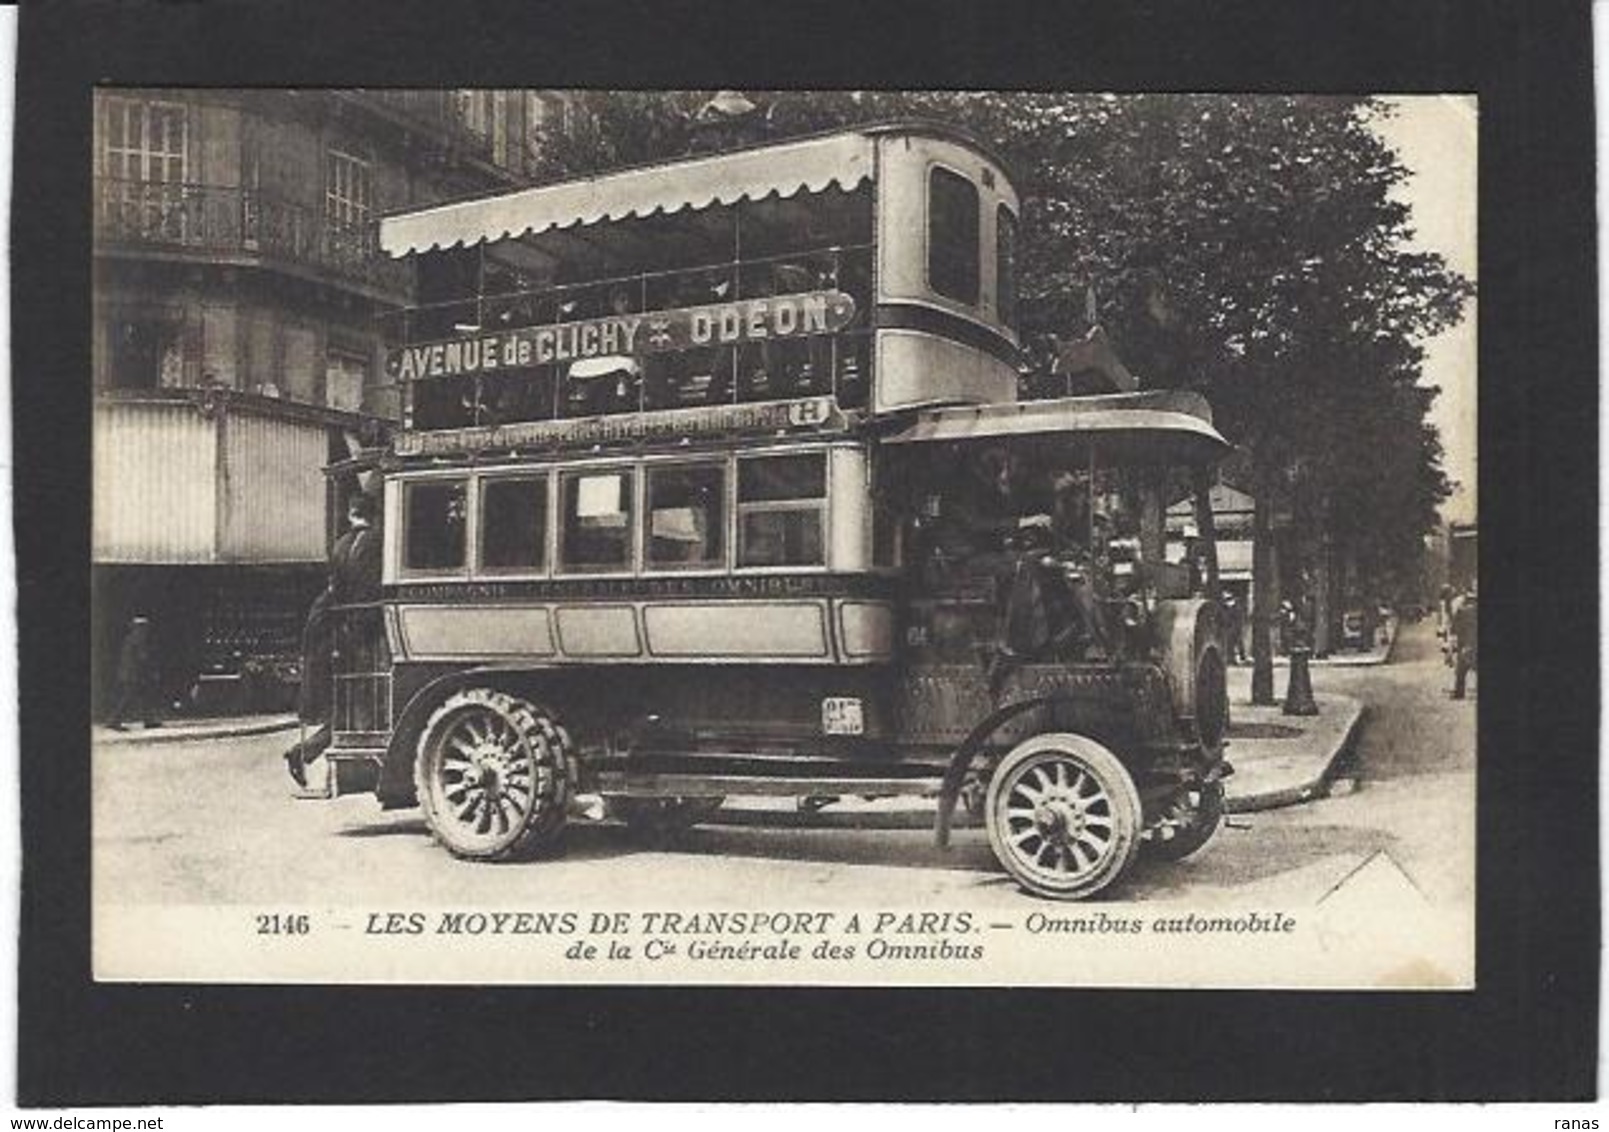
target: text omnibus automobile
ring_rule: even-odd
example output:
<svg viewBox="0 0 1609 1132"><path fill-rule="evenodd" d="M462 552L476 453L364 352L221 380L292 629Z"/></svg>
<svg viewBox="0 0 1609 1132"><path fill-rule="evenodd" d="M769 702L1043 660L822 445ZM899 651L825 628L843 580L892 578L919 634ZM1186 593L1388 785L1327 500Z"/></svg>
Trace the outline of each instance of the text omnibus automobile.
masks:
<svg viewBox="0 0 1609 1132"><path fill-rule="evenodd" d="M1175 859L1203 846L1220 824L1227 710L1211 538L1192 562L1164 562L1166 507L1192 493L1205 532L1207 468L1226 448L1199 396L1160 392L1019 402L1012 274L1019 201L999 161L950 128L908 124L850 131L639 168L390 216L380 226L385 251L417 259L421 305L403 313L388 365L404 393L404 426L374 465L383 483L384 601L353 612L336 670L332 793L374 791L385 807L421 806L433 835L452 853L477 860L521 856L556 840L577 794L600 795L629 824L693 824L734 796L936 796L941 843L960 799L981 810L998 861L1031 892L1076 899L1115 882L1140 850ZM1001 539L974 522L979 497L1006 514Z"/></svg>

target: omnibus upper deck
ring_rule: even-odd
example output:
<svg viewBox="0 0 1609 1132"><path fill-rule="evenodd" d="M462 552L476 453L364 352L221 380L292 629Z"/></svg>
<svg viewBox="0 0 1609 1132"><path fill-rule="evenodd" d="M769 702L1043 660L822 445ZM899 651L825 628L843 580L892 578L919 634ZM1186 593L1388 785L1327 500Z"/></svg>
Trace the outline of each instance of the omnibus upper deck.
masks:
<svg viewBox="0 0 1609 1132"><path fill-rule="evenodd" d="M881 415L926 405L1014 400L1017 375L1014 279L1019 202L1000 163L965 136L940 127L890 126L850 131L638 168L390 217L381 222L381 245L392 255L417 256L419 304L399 316L389 370L404 387L407 424L429 432L827 396L842 410ZM564 436L564 429L539 429L524 436Z"/></svg>

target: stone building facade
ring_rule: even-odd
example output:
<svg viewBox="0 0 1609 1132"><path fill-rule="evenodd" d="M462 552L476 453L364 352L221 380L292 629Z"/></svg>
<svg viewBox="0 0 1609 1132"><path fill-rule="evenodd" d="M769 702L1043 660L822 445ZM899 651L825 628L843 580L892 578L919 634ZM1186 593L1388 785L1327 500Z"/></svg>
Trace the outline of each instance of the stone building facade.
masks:
<svg viewBox="0 0 1609 1132"><path fill-rule="evenodd" d="M104 697L121 635L135 613L154 621L165 699L196 711L281 706L294 691L296 642L301 613L322 582L325 549L337 526L339 485L326 484L322 469L380 435L399 414L398 391L383 377L382 315L410 302L414 286L411 264L386 259L376 248L377 217L387 212L527 182L546 131L565 128L575 103L562 92L519 90L261 90L105 88L95 98L93 234L94 554L96 689Z"/></svg>

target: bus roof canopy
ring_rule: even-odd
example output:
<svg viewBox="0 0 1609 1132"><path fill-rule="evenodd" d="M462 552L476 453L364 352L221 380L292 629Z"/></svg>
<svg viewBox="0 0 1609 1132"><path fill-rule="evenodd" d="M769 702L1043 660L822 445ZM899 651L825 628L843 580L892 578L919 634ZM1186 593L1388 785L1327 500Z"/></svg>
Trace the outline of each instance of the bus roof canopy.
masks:
<svg viewBox="0 0 1609 1132"><path fill-rule="evenodd" d="M1185 391L1152 391L1117 395L1073 397L978 406L955 406L923 411L907 427L886 439L891 444L1037 441L1047 452L1069 462L1087 457L1092 447L1102 460L1179 465L1210 463L1227 455L1232 446L1214 429L1210 407L1201 395Z"/></svg>
<svg viewBox="0 0 1609 1132"><path fill-rule="evenodd" d="M381 249L393 256L471 245L595 223L761 199L774 194L786 198L803 191L820 192L833 185L850 191L872 176L874 139L869 133L851 132L815 137L795 142L678 161L671 176L665 163L449 204L383 218L380 227Z"/></svg>

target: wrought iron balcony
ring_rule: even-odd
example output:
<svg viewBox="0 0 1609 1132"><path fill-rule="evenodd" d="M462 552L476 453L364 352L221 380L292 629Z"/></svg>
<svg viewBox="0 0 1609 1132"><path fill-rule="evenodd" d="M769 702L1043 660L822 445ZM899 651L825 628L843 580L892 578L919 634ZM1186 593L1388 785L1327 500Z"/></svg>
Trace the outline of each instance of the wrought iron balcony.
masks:
<svg viewBox="0 0 1609 1132"><path fill-rule="evenodd" d="M367 287L403 302L412 294L411 267L379 253L375 225L343 226L311 210L252 189L181 183L162 183L103 178L97 180L95 227L96 245L178 251L227 259L246 259L306 269Z"/></svg>

